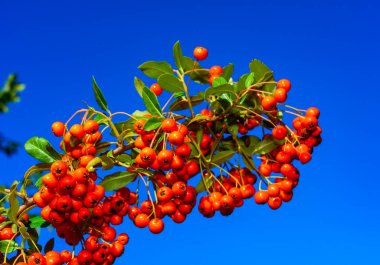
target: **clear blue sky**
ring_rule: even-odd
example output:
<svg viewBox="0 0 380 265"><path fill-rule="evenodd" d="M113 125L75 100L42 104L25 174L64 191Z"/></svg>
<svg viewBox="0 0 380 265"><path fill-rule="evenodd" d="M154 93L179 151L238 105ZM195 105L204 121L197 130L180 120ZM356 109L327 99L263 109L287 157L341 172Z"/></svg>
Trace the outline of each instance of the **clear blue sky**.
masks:
<svg viewBox="0 0 380 265"><path fill-rule="evenodd" d="M17 72L21 80L27 84L20 103L11 105L9 114L0 116L0 132L22 142L35 135L51 139L50 126L54 120L66 120L75 110L84 106L83 101L94 104L91 88L91 76L95 75L106 96L112 111L141 109L142 102L133 88L133 75L143 76L136 67L146 60L171 60L171 46L180 39L185 53L190 54L195 46L201 45L209 48L209 58L205 65L235 63L236 74L246 73L249 60L259 58L271 67L278 78L286 77L292 80L293 86L288 102L299 107L318 106L322 112L320 122L323 127L323 144L317 148L312 163L302 167L302 177L292 202L275 211L256 205L251 201L227 218L204 219L197 213L192 214L183 225L175 225L168 220L164 233L157 236L136 228L127 222L123 227L132 237L124 255L117 264L235 264L306 264L380 264L379 220L380 221L378 164L379 134L378 116L380 43L379 20L380 5L374 1L272 1L143 1L0 1L0 80L4 80L9 72ZM8 158L0 154L1 182L10 184L10 179L19 178L27 168L35 162L21 149L15 157Z"/></svg>

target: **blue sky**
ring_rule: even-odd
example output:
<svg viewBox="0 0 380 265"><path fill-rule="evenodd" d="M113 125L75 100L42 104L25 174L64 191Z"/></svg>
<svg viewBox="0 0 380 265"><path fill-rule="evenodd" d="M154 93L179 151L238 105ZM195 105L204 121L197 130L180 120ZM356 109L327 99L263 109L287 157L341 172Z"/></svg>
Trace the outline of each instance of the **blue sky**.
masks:
<svg viewBox="0 0 380 265"><path fill-rule="evenodd" d="M65 120L76 110L85 106L83 102L95 105L91 89L91 75L95 76L108 100L111 110L132 112L136 109L142 109L142 102L133 88L133 76L143 77L137 66L147 60L171 60L171 48L176 40L180 40L185 54L191 55L193 48L199 45L209 48L209 57L204 66L235 64L235 77L246 72L250 59L259 58L273 69L277 78L287 77L294 83L287 102L298 107L318 106L322 112L320 123L323 128L323 144L317 148L311 163L301 168L302 176L293 200L276 212L249 202L228 218L203 219L198 213L193 213L183 225L176 225L168 222L164 233L157 236L136 228L127 222L123 228L130 234L131 240L124 255L116 264L132 263L151 264L232 264L353 264L380 263L378 253L380 232L378 226L380 214L377 169L378 136L379 126L377 121L379 90L378 72L380 59L379 4L374 1L261 1L126 1L67 1L63 2L37 1L0 1L0 80L5 80L8 73L17 72L20 78L27 86L20 103L11 105L9 114L0 116L0 132L23 143L32 136L41 136L53 141L50 131L51 122ZM9 184L11 179L20 178L28 167L36 162L20 149L18 154L9 159L0 153L1 182Z"/></svg>

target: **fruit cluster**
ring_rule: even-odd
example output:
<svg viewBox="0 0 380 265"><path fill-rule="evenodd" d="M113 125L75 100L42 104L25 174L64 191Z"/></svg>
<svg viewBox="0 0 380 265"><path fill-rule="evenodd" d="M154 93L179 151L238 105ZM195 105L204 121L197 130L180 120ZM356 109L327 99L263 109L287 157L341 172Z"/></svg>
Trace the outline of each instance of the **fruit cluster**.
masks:
<svg viewBox="0 0 380 265"><path fill-rule="evenodd" d="M41 208L40 216L54 227L58 237L63 238L68 245L83 247L77 252L47 250L45 255L38 252L28 253L27 265L57 265L66 263L71 265L112 264L116 258L121 256L129 239L126 233L117 234L115 227L129 219L137 228L147 228L154 234L162 233L165 226L165 218L181 224L195 208L206 218L211 218L218 212L223 216L228 216L250 199L258 204L267 204L273 211L293 198L293 190L298 184L300 176L299 165L310 162L314 150L322 141L319 121L320 111L314 107L303 110L285 104L292 85L286 78L275 81L272 70L256 59L250 63L250 73L242 75L237 81L232 80L233 65L222 67L218 65L203 69L199 63L208 57L207 48L196 47L193 53L195 60L182 54L181 48L177 42L173 48L177 70L168 63L150 61L138 67L149 77L156 79L149 88L139 79L135 77L135 85L145 104L147 111L137 111L132 114L121 112L111 113L100 89L94 79L93 84L96 100L102 111L98 111L91 107L77 111L66 123L54 122L52 126L53 135L62 138L60 145L62 155L53 149L46 139L31 139L27 149L29 153L49 166L48 170L38 166L39 171L48 171L41 179L42 185L34 195L32 203ZM19 209L10 221L0 216L0 239L11 242L17 235L26 233L15 220ZM209 86L205 91L190 96L189 84L192 81ZM173 93L162 108L157 97L167 92ZM292 128L285 123L283 117L286 113L294 116ZM99 178L100 167L104 171L114 168L114 173ZM28 196L13 189L12 195L28 201ZM104 133L108 127L115 140L107 142ZM113 118L117 115L125 115L128 119L115 124ZM81 122L70 126L72 119L81 114ZM193 107L204 103L198 114ZM25 215L24 225L28 227L29 217ZM35 167L25 177L36 172ZM42 147L42 153L33 149Z"/></svg>

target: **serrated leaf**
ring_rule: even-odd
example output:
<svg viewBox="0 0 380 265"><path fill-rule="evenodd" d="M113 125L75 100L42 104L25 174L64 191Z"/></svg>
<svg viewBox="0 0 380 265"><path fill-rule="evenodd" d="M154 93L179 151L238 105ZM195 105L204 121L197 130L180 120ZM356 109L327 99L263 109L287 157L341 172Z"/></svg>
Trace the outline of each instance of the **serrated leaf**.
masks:
<svg viewBox="0 0 380 265"><path fill-rule="evenodd" d="M268 67L263 63L257 59L253 59L255 60L252 60L249 66L251 73L252 71L255 75L255 79L258 81L256 82L260 82L262 78L264 78L265 75L272 75L273 78L273 73L269 67Z"/></svg>
<svg viewBox="0 0 380 265"><path fill-rule="evenodd" d="M189 104L186 98L182 98L178 99L171 104L169 108L170 111L175 111L184 110L189 108ZM195 96L190 97L191 104L193 107L198 105L202 103L204 100L205 99L197 95Z"/></svg>
<svg viewBox="0 0 380 265"><path fill-rule="evenodd" d="M137 91L141 98L142 96L142 91L145 86L146 88L146 86L142 80L137 77L134 77L134 85Z"/></svg>
<svg viewBox="0 0 380 265"><path fill-rule="evenodd" d="M253 154L266 154L274 150L278 146L282 144L282 142L277 140L271 136L269 136L269 137L265 139L258 143L257 144L252 151Z"/></svg>
<svg viewBox="0 0 380 265"><path fill-rule="evenodd" d="M214 79L212 85L212 87L217 87L221 86L225 84L228 84L227 80L222 77L218 77Z"/></svg>
<svg viewBox="0 0 380 265"><path fill-rule="evenodd" d="M24 179L26 179L32 175L36 174L37 173L45 171L50 170L51 166L51 164L47 163L39 163L41 164L37 164L31 167L26 171L24 175Z"/></svg>
<svg viewBox="0 0 380 265"><path fill-rule="evenodd" d="M161 62L155 61L149 61L140 65L138 68L142 71L148 76L152 78L156 78L157 79L160 75L165 74L169 74L173 75L173 70L171 66L168 62L162 61Z"/></svg>
<svg viewBox="0 0 380 265"><path fill-rule="evenodd" d="M183 57L182 49L179 41L178 41L174 44L173 49L173 54L175 62L179 70L181 70L183 69L182 65Z"/></svg>
<svg viewBox="0 0 380 265"><path fill-rule="evenodd" d="M147 109L150 114L155 115L162 116L162 110L160 106L156 95L151 91L147 88L143 88L143 90L142 94L144 103Z"/></svg>
<svg viewBox="0 0 380 265"><path fill-rule="evenodd" d="M198 62L189 57L184 56L182 62L183 70L189 75L192 80L198 83L204 84L208 84L209 82L210 75L209 74L209 70L201 67Z"/></svg>
<svg viewBox="0 0 380 265"><path fill-rule="evenodd" d="M221 75L219 76L222 77L226 80L228 81L232 77L234 70L234 66L233 64L229 64L223 68L223 71Z"/></svg>
<svg viewBox="0 0 380 265"><path fill-rule="evenodd" d="M228 161L236 152L233 150L228 150L226 151L221 151L213 155L211 162L214 164L219 165ZM211 165L210 167L212 167Z"/></svg>
<svg viewBox="0 0 380 265"><path fill-rule="evenodd" d="M34 137L30 139L25 143L25 149L28 154L42 162L47 163L52 163L57 160L58 160L62 159L58 152L54 149L47 139L40 137Z"/></svg>
<svg viewBox="0 0 380 265"><path fill-rule="evenodd" d="M184 91L183 84L178 77L168 74L162 74L158 79L157 81L161 88L167 91L175 93Z"/></svg>
<svg viewBox="0 0 380 265"><path fill-rule="evenodd" d="M19 248L18 243L12 240L1 240L0 243L0 253L10 253L18 249Z"/></svg>
<svg viewBox="0 0 380 265"><path fill-rule="evenodd" d="M223 85L215 87L211 87L206 90L205 94L205 98L209 98L211 96L220 96L224 94L228 94L232 100L235 100L236 98L235 88L231 85L229 84L223 84Z"/></svg>
<svg viewBox="0 0 380 265"><path fill-rule="evenodd" d="M93 90L95 97L97 103L101 109L107 112L109 112L107 103L105 98L101 90L97 84L95 79L93 75L92 80L93 86Z"/></svg>
<svg viewBox="0 0 380 265"><path fill-rule="evenodd" d="M115 190L116 190L125 186L134 180L136 176L136 172L117 172L110 175L106 176L100 184L100 185L104 187L104 189L108 191Z"/></svg>
<svg viewBox="0 0 380 265"><path fill-rule="evenodd" d="M203 177L203 175L201 179L195 188L196 192L199 193L200 193L206 190L207 188L207 190L211 187L214 182L214 178L213 176Z"/></svg>
<svg viewBox="0 0 380 265"><path fill-rule="evenodd" d="M42 228L47 227L51 224L45 220L40 216L35 216L30 218L30 227L33 228Z"/></svg>
<svg viewBox="0 0 380 265"><path fill-rule="evenodd" d="M159 118L155 117L150 118L145 124L144 127L145 132L146 131L151 131L156 129L160 127L162 123L163 117Z"/></svg>
<svg viewBox="0 0 380 265"><path fill-rule="evenodd" d="M44 248L44 252L46 253L54 249L55 242L55 238L54 237L50 239L46 244Z"/></svg>

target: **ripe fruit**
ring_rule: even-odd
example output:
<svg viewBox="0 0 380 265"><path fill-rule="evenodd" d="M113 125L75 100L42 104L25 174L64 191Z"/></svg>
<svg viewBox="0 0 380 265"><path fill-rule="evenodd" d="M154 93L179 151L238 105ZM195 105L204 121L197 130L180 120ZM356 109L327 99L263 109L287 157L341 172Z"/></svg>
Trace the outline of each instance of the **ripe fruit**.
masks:
<svg viewBox="0 0 380 265"><path fill-rule="evenodd" d="M269 196L267 192L262 190L257 192L256 192L254 196L254 199L257 204L264 204L268 202Z"/></svg>
<svg viewBox="0 0 380 265"><path fill-rule="evenodd" d="M268 204L270 208L274 210L278 209L282 205L282 201L280 197L270 197L268 201Z"/></svg>
<svg viewBox="0 0 380 265"><path fill-rule="evenodd" d="M84 124L83 128L84 128L85 133L89 134L93 134L99 130L99 124L94 120L87 120Z"/></svg>
<svg viewBox="0 0 380 265"><path fill-rule="evenodd" d="M208 50L206 48L199 46L195 48L193 53L194 57L195 58L200 61L201 60L205 60L207 58L208 54Z"/></svg>
<svg viewBox="0 0 380 265"><path fill-rule="evenodd" d="M286 101L287 97L287 91L285 89L281 88L277 89L276 89L274 93L274 99L278 102L282 103Z"/></svg>
<svg viewBox="0 0 380 265"><path fill-rule="evenodd" d="M287 135L287 131L286 127L282 125L279 125L275 127L272 131L272 133L273 137L279 140L280 140L284 139Z"/></svg>
<svg viewBox="0 0 380 265"><path fill-rule="evenodd" d="M277 84L277 89L280 89L281 88L286 90L286 92L289 92L291 88L291 84L289 80L287 79L282 79L278 81Z"/></svg>
<svg viewBox="0 0 380 265"><path fill-rule="evenodd" d="M209 71L210 76L214 76L216 77L220 76L223 72L223 71L222 67L221 67L217 65L216 66L212 66Z"/></svg>
<svg viewBox="0 0 380 265"><path fill-rule="evenodd" d="M70 134L75 137L79 139L82 139L85 134L85 131L82 125L78 124L75 124L71 126L70 130Z"/></svg>
<svg viewBox="0 0 380 265"><path fill-rule="evenodd" d="M275 109L276 107L276 100L271 96L267 96L263 98L261 102L262 104L263 109L267 111L270 111Z"/></svg>
<svg viewBox="0 0 380 265"><path fill-rule="evenodd" d="M134 223L137 227L142 228L143 228L149 225L149 219L148 215L144 213L141 213L137 215L134 220Z"/></svg>
<svg viewBox="0 0 380 265"><path fill-rule="evenodd" d="M163 90L160 86L159 84L155 83L150 86L150 90L157 96L160 96L162 94Z"/></svg>
<svg viewBox="0 0 380 265"><path fill-rule="evenodd" d="M65 125L61 122L57 121L52 124L52 131L54 135L58 137L62 137L65 131Z"/></svg>
<svg viewBox="0 0 380 265"><path fill-rule="evenodd" d="M174 119L170 118L167 118L163 120L161 124L161 127L163 131L169 133L175 131L177 128L176 121Z"/></svg>
<svg viewBox="0 0 380 265"><path fill-rule="evenodd" d="M164 223L161 219L157 218L153 218L155 219L150 220L149 225L149 229L152 233L157 234L161 233L163 231L164 227Z"/></svg>

